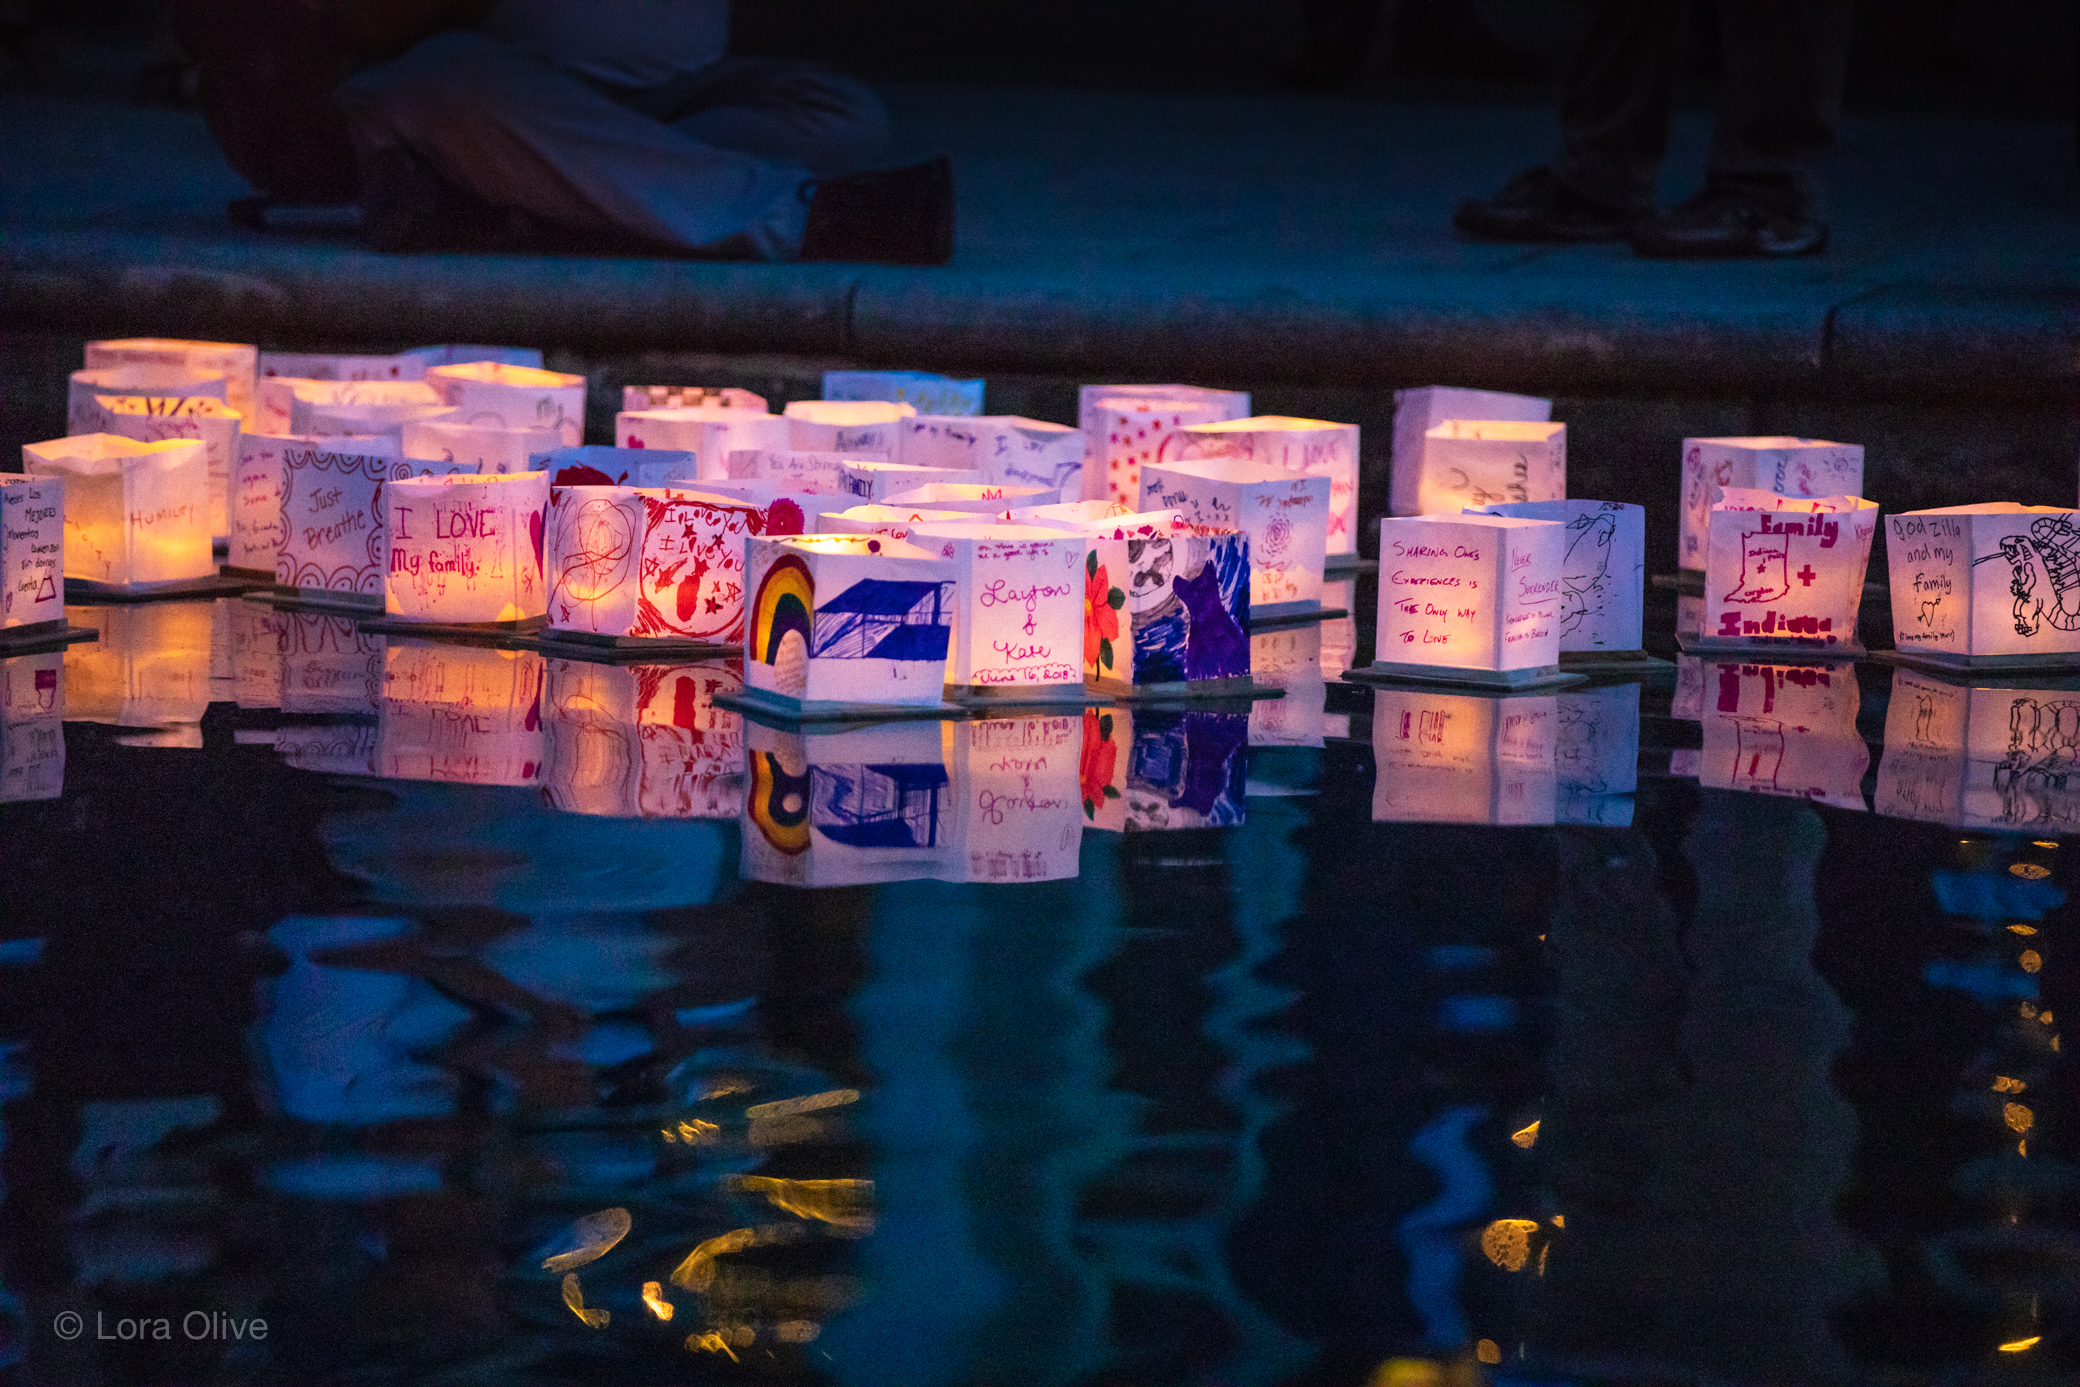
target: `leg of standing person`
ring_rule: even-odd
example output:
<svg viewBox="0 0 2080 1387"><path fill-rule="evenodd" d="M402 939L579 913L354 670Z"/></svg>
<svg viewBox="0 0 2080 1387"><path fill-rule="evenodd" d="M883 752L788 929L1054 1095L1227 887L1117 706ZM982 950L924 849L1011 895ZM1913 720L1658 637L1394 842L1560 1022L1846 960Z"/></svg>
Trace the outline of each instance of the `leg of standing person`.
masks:
<svg viewBox="0 0 2080 1387"><path fill-rule="evenodd" d="M1828 241L1817 166L1835 142L1854 15L1854 0L1721 0L1722 40L1726 74L1703 190L1665 215L1635 229L1634 246L1641 254L1666 257L1791 256L1818 253Z"/></svg>
<svg viewBox="0 0 2080 1387"><path fill-rule="evenodd" d="M1623 239L1632 223L1653 213L1655 184L1666 152L1674 79L1686 8L1681 0L1604 0L1595 13L1566 79L1560 109L1561 147L1553 161L1515 176L1494 199L1463 203L1453 221L1460 230L1480 238L1512 241L1586 241Z"/></svg>

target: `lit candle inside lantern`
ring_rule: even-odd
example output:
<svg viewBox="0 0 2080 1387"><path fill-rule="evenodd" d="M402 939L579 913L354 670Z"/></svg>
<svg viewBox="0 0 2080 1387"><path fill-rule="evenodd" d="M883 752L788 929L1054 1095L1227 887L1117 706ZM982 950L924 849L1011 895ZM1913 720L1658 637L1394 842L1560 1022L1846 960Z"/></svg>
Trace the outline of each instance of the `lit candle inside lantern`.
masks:
<svg viewBox="0 0 2080 1387"><path fill-rule="evenodd" d="M546 473L521 473L502 475L454 475L392 480L384 495L389 557L385 587L385 610L405 620L459 623L521 622L544 616L548 607L543 558L545 512L549 491Z"/></svg>
<svg viewBox="0 0 2080 1387"><path fill-rule="evenodd" d="M789 447L793 450L836 453L851 457L876 457L899 462L903 423L919 412L908 404L883 401L850 401L814 400L790 402L782 411L791 431Z"/></svg>
<svg viewBox="0 0 2080 1387"><path fill-rule="evenodd" d="M211 576L216 570L211 545L208 480L203 444L198 440L170 440L146 444L103 433L27 445L22 449L28 475L64 477L65 576L129 590Z"/></svg>
<svg viewBox="0 0 2080 1387"><path fill-rule="evenodd" d="M1502 392L1434 386L1396 390L1391 444L1390 515L1409 516L1458 509L1469 502L1456 501L1430 506L1424 505L1420 494L1425 473L1426 434L1448 420L1500 421L1544 424L1551 420L1551 400Z"/></svg>
<svg viewBox="0 0 2080 1387"><path fill-rule="evenodd" d="M1462 673L1487 676L1497 683L1524 682L1557 673L1565 527L1554 521L1465 514L1454 516L1390 517L1381 521L1381 569L1375 670L1417 676Z"/></svg>
<svg viewBox="0 0 2080 1387"><path fill-rule="evenodd" d="M955 620L958 569L953 561L904 541L867 536L796 536L780 538L754 537L747 541L746 683L751 690L801 708L853 704L938 705L943 699Z"/></svg>
<svg viewBox="0 0 2080 1387"><path fill-rule="evenodd" d="M1330 490L1325 552L1331 561L1356 558L1356 508L1359 481L1360 433L1358 425L1282 416L1259 416L1186 426L1173 452L1177 461L1232 458L1259 463L1290 472L1321 475L1329 478Z"/></svg>
<svg viewBox="0 0 2080 1387"><path fill-rule="evenodd" d="M508 428L541 428L557 431L566 447L582 444L587 380L582 376L495 362L482 361L428 368L425 378L444 404L457 410L459 422L497 425Z"/></svg>
<svg viewBox="0 0 2080 1387"><path fill-rule="evenodd" d="M1863 447L1787 436L1688 438L1683 441L1679 527L1679 567L1690 571L1706 568L1710 512L1726 487L1769 492L1783 497L1811 499L1835 495L1860 495L1863 482Z"/></svg>

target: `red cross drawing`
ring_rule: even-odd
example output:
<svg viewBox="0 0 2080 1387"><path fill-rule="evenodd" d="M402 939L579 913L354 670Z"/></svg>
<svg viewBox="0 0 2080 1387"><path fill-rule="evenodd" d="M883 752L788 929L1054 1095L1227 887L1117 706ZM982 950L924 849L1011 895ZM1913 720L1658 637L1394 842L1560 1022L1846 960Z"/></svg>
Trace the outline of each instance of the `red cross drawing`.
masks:
<svg viewBox="0 0 2080 1387"><path fill-rule="evenodd" d="M1810 586L1817 576L1809 563L1796 575L1806 586Z"/></svg>

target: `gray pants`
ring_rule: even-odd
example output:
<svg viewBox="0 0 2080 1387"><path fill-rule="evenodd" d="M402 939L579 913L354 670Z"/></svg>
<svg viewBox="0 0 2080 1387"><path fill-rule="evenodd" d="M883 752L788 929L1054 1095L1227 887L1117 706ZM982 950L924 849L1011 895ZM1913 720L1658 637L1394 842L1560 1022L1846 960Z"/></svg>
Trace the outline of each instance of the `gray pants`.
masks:
<svg viewBox="0 0 2080 1387"><path fill-rule="evenodd" d="M888 139L888 114L866 84L809 63L733 57L651 89L614 89L573 74L481 32L455 31L425 39L399 58L353 74L335 93L361 154L398 144L406 145L453 185L494 206L517 208L561 229L631 234L691 252L753 254L770 259L789 259L799 251L806 214L805 180L857 170L873 159Z"/></svg>

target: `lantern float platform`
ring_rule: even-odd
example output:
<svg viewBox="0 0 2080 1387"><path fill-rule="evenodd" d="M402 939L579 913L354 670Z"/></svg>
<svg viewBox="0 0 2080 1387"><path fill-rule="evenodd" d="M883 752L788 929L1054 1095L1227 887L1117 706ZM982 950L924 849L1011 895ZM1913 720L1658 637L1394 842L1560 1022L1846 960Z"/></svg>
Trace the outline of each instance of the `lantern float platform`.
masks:
<svg viewBox="0 0 2080 1387"><path fill-rule="evenodd" d="M1345 682L1373 687L1389 687L1432 684L1511 693L1548 690L1588 683L1588 675L1564 670L1557 665L1527 667L1513 670L1497 670L1376 661L1371 665L1349 668L1340 676Z"/></svg>
<svg viewBox="0 0 2080 1387"><path fill-rule="evenodd" d="M502 643L512 642L539 631L546 623L546 615L502 622L458 623L412 620L386 614L363 618L357 623L358 629L368 633L481 643L488 639Z"/></svg>
<svg viewBox="0 0 2080 1387"><path fill-rule="evenodd" d="M1874 662L1967 679L1976 684L1985 682L1985 676L2028 676L2028 687L2045 686L2042 674L2066 675L2080 681L2080 653L1962 656L1919 650L1888 649L1868 652L1868 657Z"/></svg>
<svg viewBox="0 0 2080 1387"><path fill-rule="evenodd" d="M1284 612L1262 617L1252 616L1249 626L1251 632L1263 631L1314 624L1348 617L1352 614L1348 608L1322 608Z"/></svg>
<svg viewBox="0 0 2080 1387"><path fill-rule="evenodd" d="M924 720L959 720L968 716L967 710L950 702L905 705L840 702L796 702L747 687L715 694L714 706L739 713L769 725L792 726L833 723L864 724Z"/></svg>
<svg viewBox="0 0 2080 1387"><path fill-rule="evenodd" d="M1285 697L1287 691L1284 686L1261 682L1251 678L1126 686L1115 684L1085 685L1092 703L1115 701L1145 708L1178 706L1202 709L1210 705L1234 704L1244 706L1254 702Z"/></svg>
<svg viewBox="0 0 2080 1387"><path fill-rule="evenodd" d="M1064 706L1109 706L1120 699L1116 690L1101 691L1081 682L1053 685L1035 684L1003 687L948 685L945 690L948 701L965 709L995 712L1028 709L1046 709Z"/></svg>
<svg viewBox="0 0 2080 1387"><path fill-rule="evenodd" d="M251 600L264 600L281 610L302 611L355 618L377 619L383 615L383 600L381 594L338 592L323 589L303 588L275 583L267 591L244 594Z"/></svg>
<svg viewBox="0 0 2080 1387"><path fill-rule="evenodd" d="M596 663L641 663L742 657L742 641L712 642L655 637L609 635L547 627L529 632L525 644L547 655Z"/></svg>
<svg viewBox="0 0 2080 1387"><path fill-rule="evenodd" d="M1652 656L1642 649L1629 651L1561 651L1559 664L1563 670L1574 672L1627 672L1652 674L1663 671L1672 671L1674 667L1671 661Z"/></svg>
<svg viewBox="0 0 2080 1387"><path fill-rule="evenodd" d="M1738 638L1706 638L1695 633L1678 631L1675 638L1683 654L1722 658L1750 658L1777 663L1836 663L1867 658L1871 653L1858 641L1849 638L1830 645L1811 637L1801 641L1768 641Z"/></svg>
<svg viewBox="0 0 2080 1387"><path fill-rule="evenodd" d="M101 634L97 629L72 625L63 619L0 629L0 657L10 657L58 650L75 643L98 640Z"/></svg>
<svg viewBox="0 0 2080 1387"><path fill-rule="evenodd" d="M193 578L173 580L143 588L112 585L77 577L67 577L66 600L92 605L141 603L165 600L204 597L234 597L274 587L272 577L245 576L220 572Z"/></svg>

